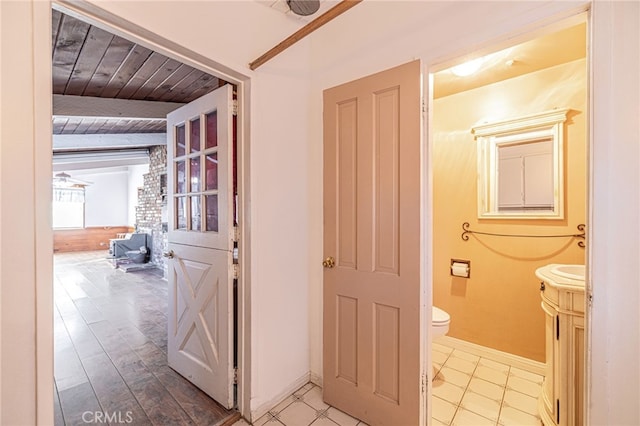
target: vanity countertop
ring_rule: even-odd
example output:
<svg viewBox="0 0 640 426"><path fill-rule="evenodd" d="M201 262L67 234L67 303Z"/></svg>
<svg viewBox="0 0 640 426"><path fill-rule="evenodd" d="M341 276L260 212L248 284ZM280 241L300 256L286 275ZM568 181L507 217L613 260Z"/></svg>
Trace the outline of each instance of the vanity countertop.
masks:
<svg viewBox="0 0 640 426"><path fill-rule="evenodd" d="M585 282L584 277L580 278L579 277L571 278L572 274L558 274L557 271L564 266L579 266L577 265L550 264L536 269L535 273L536 277L548 284L556 287L562 289L574 292L584 292Z"/></svg>

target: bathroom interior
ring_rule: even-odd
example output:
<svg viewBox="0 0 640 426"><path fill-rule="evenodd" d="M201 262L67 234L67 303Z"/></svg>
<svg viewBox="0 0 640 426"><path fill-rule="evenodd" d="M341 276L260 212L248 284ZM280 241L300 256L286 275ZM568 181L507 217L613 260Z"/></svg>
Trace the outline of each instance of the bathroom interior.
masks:
<svg viewBox="0 0 640 426"><path fill-rule="evenodd" d="M586 251L584 237L588 173L587 148L588 105L587 54L587 25L584 19L565 24L524 43L490 54L475 62L477 72L463 76L468 70L454 74L454 67L433 74L433 101L431 135L431 160L433 175L433 301L434 310L433 353L434 367L432 424L458 424L466 413L472 421L479 421L478 414L489 424L506 424L510 409L513 424L521 413L521 424L581 424L582 392L571 393L571 389L582 388L584 339L584 267L557 265L584 265ZM529 165L537 162L519 159L515 178L498 151L507 147L534 146L542 137L535 133L536 121L553 114L562 117L554 122L557 129L548 142L551 151L539 158L551 158L550 164L537 169ZM502 394L484 395L498 406L496 413L483 406L477 395L467 395L486 353L512 364L511 372L505 372ZM524 189L540 184L550 185L548 204L536 205L500 203L499 196L506 199L509 192L507 179L523 192L536 190ZM464 349L473 365L459 361L471 381L447 382L445 372L459 373L442 367L452 351L438 352L444 348ZM511 374L529 369L540 379L539 389L522 393L507 381ZM553 308L563 311L546 298L569 300L582 317L570 316L573 328L560 324ZM559 352L551 336L567 328L573 353L558 362ZM553 286L559 282L559 289L570 289L566 298Z"/></svg>

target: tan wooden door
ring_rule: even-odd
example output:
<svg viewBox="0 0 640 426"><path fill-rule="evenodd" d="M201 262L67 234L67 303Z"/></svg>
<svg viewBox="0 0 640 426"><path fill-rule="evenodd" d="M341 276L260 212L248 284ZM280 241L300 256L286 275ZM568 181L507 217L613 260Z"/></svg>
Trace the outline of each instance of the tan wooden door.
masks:
<svg viewBox="0 0 640 426"><path fill-rule="evenodd" d="M419 424L424 389L421 369L420 202L421 80L419 60L324 91L324 246L323 395L326 402L372 425L414 426Z"/></svg>
<svg viewBox="0 0 640 426"><path fill-rule="evenodd" d="M233 194L232 113L232 87L227 85L178 109L167 116L168 220L169 259L168 278L169 284L168 365L227 408L233 407L233 309L232 302Z"/></svg>

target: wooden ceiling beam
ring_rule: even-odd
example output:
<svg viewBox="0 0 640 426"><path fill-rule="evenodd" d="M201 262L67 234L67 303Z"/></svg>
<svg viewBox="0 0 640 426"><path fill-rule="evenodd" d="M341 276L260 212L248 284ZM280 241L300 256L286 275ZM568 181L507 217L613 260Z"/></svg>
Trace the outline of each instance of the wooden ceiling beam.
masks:
<svg viewBox="0 0 640 426"><path fill-rule="evenodd" d="M130 149L118 151L106 152L102 151L68 152L70 153L62 152L54 153L53 158L53 172L79 170L98 169L129 166L145 164L149 164L149 155L147 149L141 149Z"/></svg>
<svg viewBox="0 0 640 426"><path fill-rule="evenodd" d="M254 70L268 61L314 31L361 2L363 0L344 0L303 27L258 58L249 64L250 69Z"/></svg>
<svg viewBox="0 0 640 426"><path fill-rule="evenodd" d="M53 135L53 152L72 151L77 151L103 149L126 149L162 145L166 145L166 133L157 133L145 134L138 133L134 134L89 134Z"/></svg>
<svg viewBox="0 0 640 426"><path fill-rule="evenodd" d="M119 99L64 95L53 95L53 117L95 117L116 119L157 120L165 120L167 114L183 105L184 103L147 101L141 100Z"/></svg>

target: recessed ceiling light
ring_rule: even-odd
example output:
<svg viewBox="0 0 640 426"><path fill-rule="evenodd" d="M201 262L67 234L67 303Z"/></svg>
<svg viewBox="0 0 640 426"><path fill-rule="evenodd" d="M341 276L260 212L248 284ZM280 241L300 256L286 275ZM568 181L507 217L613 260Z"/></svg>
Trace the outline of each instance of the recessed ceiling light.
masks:
<svg viewBox="0 0 640 426"><path fill-rule="evenodd" d="M469 61L451 68L451 72L455 75L461 77L468 76L478 71L484 61L484 58L476 58L476 59Z"/></svg>

